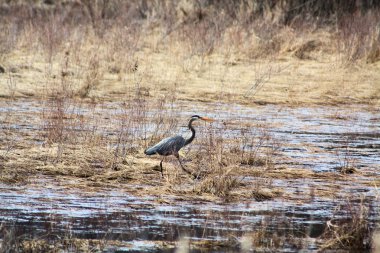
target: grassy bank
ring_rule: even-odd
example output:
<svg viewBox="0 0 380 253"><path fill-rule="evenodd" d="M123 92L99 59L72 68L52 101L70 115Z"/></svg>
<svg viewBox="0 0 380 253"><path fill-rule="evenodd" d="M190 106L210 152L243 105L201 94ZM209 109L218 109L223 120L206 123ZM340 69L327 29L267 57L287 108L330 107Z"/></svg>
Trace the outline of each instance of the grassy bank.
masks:
<svg viewBox="0 0 380 253"><path fill-rule="evenodd" d="M224 101L251 104L279 103L292 105L307 104L332 104L361 103L378 105L380 93L379 55L380 41L378 23L380 19L376 6L361 11L308 17L298 16L284 18L290 11L273 8L267 10L245 2L231 6L227 2L197 4L190 1L153 3L133 1L126 3L111 1L69 1L65 3L57 1L52 4L40 3L2 4L2 39L0 43L0 65L4 70L0 77L0 97L29 97L44 98L59 93L71 97L107 100L124 99L132 93L139 92L153 99L175 92L178 99L204 101Z"/></svg>

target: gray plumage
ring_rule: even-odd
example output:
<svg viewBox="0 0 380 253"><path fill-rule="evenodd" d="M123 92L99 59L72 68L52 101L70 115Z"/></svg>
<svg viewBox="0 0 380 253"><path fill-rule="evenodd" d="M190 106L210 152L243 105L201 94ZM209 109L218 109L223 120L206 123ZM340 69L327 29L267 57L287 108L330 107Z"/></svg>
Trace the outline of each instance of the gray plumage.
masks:
<svg viewBox="0 0 380 253"><path fill-rule="evenodd" d="M146 149L144 153L147 155L151 155L158 154L164 156L173 155L177 154L180 149L185 146L185 140L182 136L176 135L178 136L169 137L162 140L158 143L150 148Z"/></svg>

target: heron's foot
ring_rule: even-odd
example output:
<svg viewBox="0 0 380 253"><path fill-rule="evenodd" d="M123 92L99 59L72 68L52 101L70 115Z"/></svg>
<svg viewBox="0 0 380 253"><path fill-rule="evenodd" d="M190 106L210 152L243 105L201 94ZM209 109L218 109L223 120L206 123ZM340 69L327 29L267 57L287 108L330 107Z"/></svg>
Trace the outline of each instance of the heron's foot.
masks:
<svg viewBox="0 0 380 253"><path fill-rule="evenodd" d="M199 176L193 173L191 176L192 178L192 180L198 180L201 178Z"/></svg>
<svg viewBox="0 0 380 253"><path fill-rule="evenodd" d="M200 174L197 174L193 173L192 176L193 176L193 180L199 180L203 178Z"/></svg>

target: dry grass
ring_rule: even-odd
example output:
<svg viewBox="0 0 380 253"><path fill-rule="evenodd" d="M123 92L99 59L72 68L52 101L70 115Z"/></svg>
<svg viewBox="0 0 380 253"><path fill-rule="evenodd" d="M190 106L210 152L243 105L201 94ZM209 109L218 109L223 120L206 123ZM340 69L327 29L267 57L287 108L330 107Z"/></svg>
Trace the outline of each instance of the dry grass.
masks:
<svg viewBox="0 0 380 253"><path fill-rule="evenodd" d="M362 250L369 250L373 248L374 244L372 236L373 230L370 226L368 221L369 215L370 210L368 205L364 204L363 200L362 198L360 205L354 205L353 201L348 200L346 205L337 208L336 212L344 212L344 216L348 218L344 219L340 219L336 221L332 220L328 221L326 229L322 237L329 239L323 245L322 249L339 249Z"/></svg>
<svg viewBox="0 0 380 253"><path fill-rule="evenodd" d="M378 68L379 36L374 24L379 19L376 11L353 18L349 16L340 20L337 32L329 27L315 27L311 24L287 26L269 23L263 20L247 21L243 12L236 18L241 24L234 22L227 14L213 16L215 9L177 6L150 6L146 8L167 8L174 16L160 16L164 13L155 12L152 17L132 22L116 19L111 24L101 18L103 7L94 7L87 1L82 7L85 13L89 13L90 23L85 23L86 17L81 17L83 26L75 26L66 20L69 15L79 15L80 7L74 5L61 15L53 14L34 18L30 24L17 24L10 22L3 24L10 38L1 42L3 46L11 48L2 52L2 65L10 75L0 74L0 97L23 97L27 96L44 97L54 88L62 86L74 96L81 98L104 99L119 99L128 95L137 83L149 91L146 96L158 97L175 86L177 99L208 101L217 101L223 98L247 104L257 103L318 104L364 103L378 105L379 91L377 84L380 79ZM252 92L252 87L259 87L258 91Z"/></svg>

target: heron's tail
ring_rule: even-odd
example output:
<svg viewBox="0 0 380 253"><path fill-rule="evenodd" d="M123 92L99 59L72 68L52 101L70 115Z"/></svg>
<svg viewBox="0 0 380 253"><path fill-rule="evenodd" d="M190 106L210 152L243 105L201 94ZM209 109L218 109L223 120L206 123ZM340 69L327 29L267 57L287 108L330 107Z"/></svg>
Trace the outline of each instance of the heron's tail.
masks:
<svg viewBox="0 0 380 253"><path fill-rule="evenodd" d="M154 147L152 147L147 149L143 152L147 155L151 155L156 154L156 148Z"/></svg>

